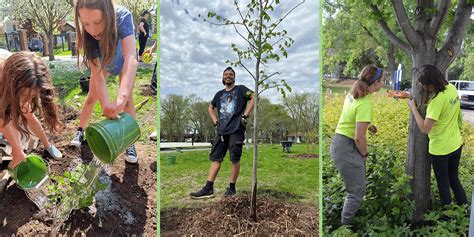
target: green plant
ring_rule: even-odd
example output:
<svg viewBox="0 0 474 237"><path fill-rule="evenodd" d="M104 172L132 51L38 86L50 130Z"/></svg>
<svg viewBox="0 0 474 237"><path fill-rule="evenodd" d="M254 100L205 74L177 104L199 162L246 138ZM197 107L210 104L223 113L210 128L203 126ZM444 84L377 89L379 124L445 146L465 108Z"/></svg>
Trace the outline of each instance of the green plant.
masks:
<svg viewBox="0 0 474 237"><path fill-rule="evenodd" d="M468 219L465 214L466 207L460 207L453 205L443 209L440 205L437 185L433 174L431 179L432 208L425 216L425 220L430 224L416 228L410 224L414 208L414 202L410 198L412 191L410 183L411 177L407 175L405 169L409 111L404 100L389 99L383 92L374 94L374 117L373 122L378 128L378 133L374 136L368 136L369 151L370 155L366 163L366 172L367 192L360 209L354 219L353 226L357 236L439 236L462 235L468 228ZM341 94L325 94L323 112L324 123L322 136L324 141L323 178L323 203L325 234L329 235L342 236L346 230L340 227L340 217L345 195L344 183L338 172L333 165L329 153L329 147L343 106L345 95ZM462 157L460 162L459 175L465 190L472 190L474 179L472 175L474 171L474 127L464 122L462 130L464 144Z"/></svg>
<svg viewBox="0 0 474 237"><path fill-rule="evenodd" d="M82 163L78 165L71 171L66 171L63 176L57 175L51 175L52 184L48 185L48 195L49 203L48 205L54 209L53 214L53 229L59 228L65 220L66 221L73 209L79 209L87 207L93 204L95 194L99 191L104 190L108 185L103 183L97 178L102 169L102 163L94 161L89 164L84 164Z"/></svg>

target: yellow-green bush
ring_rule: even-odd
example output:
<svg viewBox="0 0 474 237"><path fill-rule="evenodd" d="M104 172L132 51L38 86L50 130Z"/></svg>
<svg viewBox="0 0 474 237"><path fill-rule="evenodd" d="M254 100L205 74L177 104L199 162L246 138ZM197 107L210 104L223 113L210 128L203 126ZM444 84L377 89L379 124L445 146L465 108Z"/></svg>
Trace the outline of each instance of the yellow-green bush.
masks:
<svg viewBox="0 0 474 237"><path fill-rule="evenodd" d="M374 107L374 115L373 122L378 128L378 133L373 136L368 135L369 157L366 164L367 180L367 192L361 207L353 223L358 235L397 235L401 236L438 234L444 231L460 234L466 231L468 222L464 215L465 210L454 205L442 210L439 204L438 192L434 175L432 175L431 188L433 199L432 210L426 214L425 219L430 220L432 224L418 229L413 229L410 225L410 221L414 204L409 198L411 191L410 181L411 177L406 175L405 170L409 120L410 112L405 100L399 100L387 97L383 91L373 95ZM323 173L324 219L325 233L336 235L347 232L347 228L343 227L338 230L340 217L345 194L344 184L339 174L333 165L329 155L329 146L342 110L345 94L324 94L323 99ZM464 122L462 132L465 144L460 167L460 178L469 197L472 189L474 166L472 155L474 147L474 127ZM440 219L444 215L455 219L446 223ZM443 230L438 226L443 226Z"/></svg>

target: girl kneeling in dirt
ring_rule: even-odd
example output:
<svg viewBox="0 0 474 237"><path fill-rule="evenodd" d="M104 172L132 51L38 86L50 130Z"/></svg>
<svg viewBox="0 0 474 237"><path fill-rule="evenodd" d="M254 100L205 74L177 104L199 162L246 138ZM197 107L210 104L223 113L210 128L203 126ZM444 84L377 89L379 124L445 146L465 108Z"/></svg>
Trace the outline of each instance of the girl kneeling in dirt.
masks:
<svg viewBox="0 0 474 237"><path fill-rule="evenodd" d="M39 111L44 118L46 127L53 132L58 132L62 125L59 119L56 106L54 102L55 92L51 83L51 76L47 66L33 53L22 51L11 55L5 60L0 60L0 70L2 71L0 79L0 131L5 136L12 148L12 159L11 167L13 168L26 158L25 154L22 149L20 136L28 138L32 133L39 138L48 153L54 158L62 158L62 154L55 146L51 145L41 124L37 117L35 116L35 112Z"/></svg>
<svg viewBox="0 0 474 237"><path fill-rule="evenodd" d="M119 6L114 6L112 0L78 0L75 7L75 21L77 28L76 34L77 43L78 61L81 54L84 56L83 63L90 68L91 72L90 89L85 101L80 118L80 123L76 133L75 138L71 141L71 145L80 146L84 138L84 129L87 125L93 110L95 103L99 101L104 115L108 118L113 119L117 117L118 113L125 111L133 117L136 117L133 99L132 91L138 63L136 59L136 45L134 35L134 27L132 15L126 8ZM111 75L119 75L120 84L117 94L116 100L110 101L106 85L106 78ZM126 151L126 161L132 163L136 163L138 159L135 147L133 144Z"/></svg>
<svg viewBox="0 0 474 237"><path fill-rule="evenodd" d="M371 94L380 90L382 86L383 72L380 68L373 66L365 66L359 74L359 80L355 82L349 94L347 94L339 121L336 128L336 133L330 146L330 154L335 166L339 171L344 181L347 194L345 200L342 212L341 223L344 225L350 225L355 215L359 208L366 191L365 162L368 156L368 150L366 138L367 129L371 131L377 130L374 125L369 126L373 118L373 106Z"/></svg>
<svg viewBox="0 0 474 237"><path fill-rule="evenodd" d="M449 205L452 201L450 189L451 187L458 205L466 204L467 200L466 195L458 176L459 161L461 156L462 146L462 139L460 131L462 120L458 93L455 87L447 81L440 71L434 65L426 65L421 68L418 80L424 90L430 93L431 97L428 102L425 119L421 116L417 109L416 103L412 100L406 100L416 120L416 122L421 132L428 135L429 139L429 157L431 160L436 178L442 205Z"/></svg>

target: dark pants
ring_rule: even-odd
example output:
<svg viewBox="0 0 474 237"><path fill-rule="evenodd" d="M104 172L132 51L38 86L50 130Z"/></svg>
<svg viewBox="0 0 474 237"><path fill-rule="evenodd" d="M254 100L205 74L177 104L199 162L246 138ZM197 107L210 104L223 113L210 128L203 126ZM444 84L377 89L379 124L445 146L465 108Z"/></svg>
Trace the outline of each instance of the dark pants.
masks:
<svg viewBox="0 0 474 237"><path fill-rule="evenodd" d="M458 174L459 161L461 156L462 146L454 152L446 155L429 155L432 162L433 168L436 178L442 205L449 205L452 201L450 189L452 189L457 203L459 205L466 204L467 200L465 192L459 179Z"/></svg>
<svg viewBox="0 0 474 237"><path fill-rule="evenodd" d="M138 40L139 38L139 56L142 56L143 52L144 52L147 40L147 37L142 35L142 33L140 33Z"/></svg>
<svg viewBox="0 0 474 237"><path fill-rule="evenodd" d="M241 129L232 134L222 135L216 134L209 157L209 161L217 161L222 162L226 154L227 150L229 150L230 156L230 160L234 163L240 161L242 153L242 148L244 143L245 137L245 130Z"/></svg>
<svg viewBox="0 0 474 237"><path fill-rule="evenodd" d="M151 84L150 86L156 96L157 90L157 72L156 74L157 67L157 63L156 61L154 68L154 70L152 76Z"/></svg>

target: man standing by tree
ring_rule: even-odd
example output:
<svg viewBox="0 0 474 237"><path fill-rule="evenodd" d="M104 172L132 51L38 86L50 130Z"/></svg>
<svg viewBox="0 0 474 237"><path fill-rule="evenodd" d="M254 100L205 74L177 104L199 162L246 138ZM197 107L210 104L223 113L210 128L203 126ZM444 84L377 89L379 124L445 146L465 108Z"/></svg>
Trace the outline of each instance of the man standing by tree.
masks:
<svg viewBox="0 0 474 237"><path fill-rule="evenodd" d="M191 198L196 199L209 198L214 197L214 191L213 187L214 181L220 169L221 164L228 149L230 154L230 159L232 163L230 182L229 186L223 196L232 196L236 194L235 186L240 168L240 160L242 152L243 143L245 138L246 120L250 114L254 106L254 96L252 91L243 85L235 85L235 71L230 67L224 69L222 82L226 88L216 93L208 108L209 114L216 128L216 134L209 157L211 164L207 181L205 186L200 190L190 194ZM247 101L250 101L249 105L247 107ZM217 109L217 116L214 109Z"/></svg>

